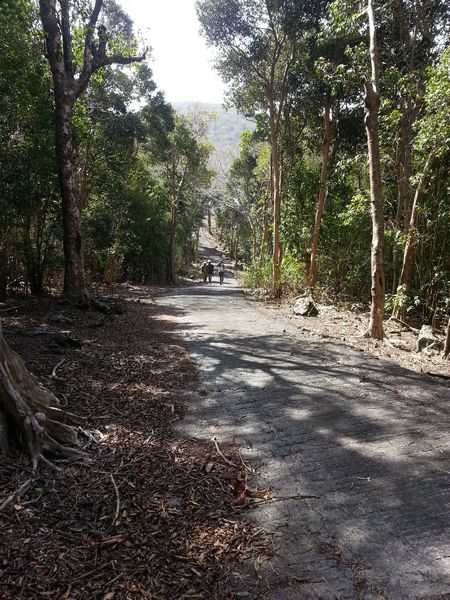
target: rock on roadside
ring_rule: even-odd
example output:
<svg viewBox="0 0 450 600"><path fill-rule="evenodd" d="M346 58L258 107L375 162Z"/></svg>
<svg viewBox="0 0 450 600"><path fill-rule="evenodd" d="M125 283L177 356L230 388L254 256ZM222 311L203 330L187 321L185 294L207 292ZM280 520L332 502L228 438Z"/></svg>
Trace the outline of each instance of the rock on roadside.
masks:
<svg viewBox="0 0 450 600"><path fill-rule="evenodd" d="M319 312L313 300L309 297L302 298L298 298L293 308L294 314L298 316L304 316L311 317L318 316Z"/></svg>
<svg viewBox="0 0 450 600"><path fill-rule="evenodd" d="M428 325L423 325L419 332L418 341L418 351L422 351L426 348L432 347L438 350L443 349L443 345L444 341L443 337L436 334L432 327Z"/></svg>

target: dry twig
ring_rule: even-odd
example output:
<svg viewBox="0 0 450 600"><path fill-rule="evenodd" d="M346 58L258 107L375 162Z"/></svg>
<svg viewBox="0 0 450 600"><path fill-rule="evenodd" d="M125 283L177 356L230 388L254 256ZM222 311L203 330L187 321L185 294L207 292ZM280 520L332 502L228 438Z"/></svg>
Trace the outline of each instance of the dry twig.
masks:
<svg viewBox="0 0 450 600"><path fill-rule="evenodd" d="M61 377L57 376L57 369L65 363L66 359L64 358L56 364L52 371L51 378L52 379L59 382L65 382L65 379Z"/></svg>
<svg viewBox="0 0 450 600"><path fill-rule="evenodd" d="M212 439L215 446L217 452L222 459L225 463L236 468L239 468L238 465L237 465L225 457L225 456L220 449L217 441L215 437L212 438Z"/></svg>
<svg viewBox="0 0 450 600"><path fill-rule="evenodd" d="M112 522L112 525L116 525L115 524L118 518L120 509L120 498L117 485L112 474L110 474L110 476L112 483L113 484L116 496L116 509L114 518Z"/></svg>
<svg viewBox="0 0 450 600"><path fill-rule="evenodd" d="M4 501L0 507L0 513L11 504L15 499L19 498L21 494L25 493L31 486L35 480L34 478L31 478L26 481L12 494Z"/></svg>

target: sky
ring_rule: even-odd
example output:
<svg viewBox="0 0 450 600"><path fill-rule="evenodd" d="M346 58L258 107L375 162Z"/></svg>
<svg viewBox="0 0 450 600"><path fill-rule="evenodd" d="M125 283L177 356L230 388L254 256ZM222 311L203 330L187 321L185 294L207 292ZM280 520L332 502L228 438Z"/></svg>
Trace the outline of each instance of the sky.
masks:
<svg viewBox="0 0 450 600"><path fill-rule="evenodd" d="M199 31L200 26L195 13L195 0L120 0L121 5L134 21L136 32L140 34L151 47L152 51L149 63L154 73L154 79L159 89L164 91L167 100L171 102L184 101L192 101L214 103L223 103L224 85L212 65L214 54L212 49L208 48Z"/></svg>

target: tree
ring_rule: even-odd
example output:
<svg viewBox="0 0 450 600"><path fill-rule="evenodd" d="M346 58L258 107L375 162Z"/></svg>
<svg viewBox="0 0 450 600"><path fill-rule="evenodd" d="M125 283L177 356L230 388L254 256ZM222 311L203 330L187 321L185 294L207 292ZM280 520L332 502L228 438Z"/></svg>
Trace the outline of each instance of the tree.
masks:
<svg viewBox="0 0 450 600"><path fill-rule="evenodd" d="M384 227L381 166L379 135L378 115L380 104L380 95L379 64L374 7L374 0L368 0L367 9L369 24L369 46L371 69L371 78L364 81L365 103L365 122L368 145L368 152L372 222L372 241L371 264L372 286L371 290L372 300L369 326L367 336L382 340L384 336L383 326L385 295L385 281L383 261Z"/></svg>
<svg viewBox="0 0 450 600"><path fill-rule="evenodd" d="M118 53L108 54L108 45L112 41L104 23L97 25L104 0L96 0L93 8L84 26L84 47L82 60L78 61L74 47L76 43L72 33L72 22L75 18L75 6L71 7L70 0L39 0L40 12L46 43L46 53L52 73L55 105L55 115L56 153L62 200L65 268L64 277L64 294L78 301L89 302L89 295L86 285L84 273L81 227L81 209L79 191L76 179L73 128L72 120L76 101L86 89L93 74L104 67L114 64L128 64L144 60L145 56L125 55Z"/></svg>

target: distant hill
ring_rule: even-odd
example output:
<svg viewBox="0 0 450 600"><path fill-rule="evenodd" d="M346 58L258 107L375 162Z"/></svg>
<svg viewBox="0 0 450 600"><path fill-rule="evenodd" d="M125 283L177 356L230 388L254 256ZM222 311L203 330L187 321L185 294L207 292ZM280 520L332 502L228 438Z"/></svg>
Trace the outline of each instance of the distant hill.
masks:
<svg viewBox="0 0 450 600"><path fill-rule="evenodd" d="M198 106L201 110L210 111L216 114L218 118L211 121L208 131L208 137L215 148L215 156L212 157L212 165L217 170L219 175L225 176L233 160L238 156L239 152L240 135L245 130L253 130L255 127L255 122L241 115L234 109L226 109L220 104L188 102L172 102L172 104L177 111L182 114L187 114L194 106Z"/></svg>

